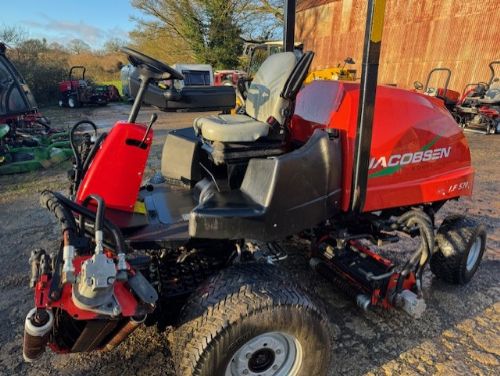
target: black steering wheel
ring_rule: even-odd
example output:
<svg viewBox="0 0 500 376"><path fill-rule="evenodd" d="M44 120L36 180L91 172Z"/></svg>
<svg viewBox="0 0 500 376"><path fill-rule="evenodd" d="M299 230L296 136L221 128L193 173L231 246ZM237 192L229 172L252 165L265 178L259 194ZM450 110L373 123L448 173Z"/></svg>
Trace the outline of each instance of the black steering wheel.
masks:
<svg viewBox="0 0 500 376"><path fill-rule="evenodd" d="M136 67L141 65L145 66L150 70L157 74L168 73L171 79L183 80L184 76L179 72L168 65L161 62L157 60L143 54L137 51L127 47L122 47L121 51L127 55L128 59L132 65Z"/></svg>
<svg viewBox="0 0 500 376"><path fill-rule="evenodd" d="M414 81L414 88L418 91L423 90L424 87L422 83L418 81Z"/></svg>

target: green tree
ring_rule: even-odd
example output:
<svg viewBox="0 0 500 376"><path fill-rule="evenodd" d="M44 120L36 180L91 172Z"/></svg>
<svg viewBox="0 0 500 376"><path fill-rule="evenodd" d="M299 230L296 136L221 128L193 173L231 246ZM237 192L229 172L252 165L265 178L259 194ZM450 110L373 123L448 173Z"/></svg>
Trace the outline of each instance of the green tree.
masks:
<svg viewBox="0 0 500 376"><path fill-rule="evenodd" d="M147 35L153 39L160 38L171 40L176 49L182 48L185 56L191 56L194 61L208 63L217 68L233 68L237 66L241 52L243 40L259 38L271 35L273 30L277 28L282 20L282 11L281 9L281 21L279 15L283 0L148 0L133 0L132 5L143 12L149 18L137 20L139 28L131 34L131 39L135 42Z"/></svg>

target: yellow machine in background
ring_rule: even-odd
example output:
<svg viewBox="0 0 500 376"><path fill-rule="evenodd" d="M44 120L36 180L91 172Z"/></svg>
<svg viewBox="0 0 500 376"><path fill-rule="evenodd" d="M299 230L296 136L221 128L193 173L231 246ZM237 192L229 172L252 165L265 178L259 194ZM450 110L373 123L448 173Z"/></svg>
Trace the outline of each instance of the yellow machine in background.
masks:
<svg viewBox="0 0 500 376"><path fill-rule="evenodd" d="M350 65L355 64L354 60L349 57L344 60L344 65L340 68L340 64L335 68L329 68L320 70L316 70L309 73L304 82L304 84L308 84L315 80L339 80L356 81L356 69L346 69L346 65L349 64Z"/></svg>

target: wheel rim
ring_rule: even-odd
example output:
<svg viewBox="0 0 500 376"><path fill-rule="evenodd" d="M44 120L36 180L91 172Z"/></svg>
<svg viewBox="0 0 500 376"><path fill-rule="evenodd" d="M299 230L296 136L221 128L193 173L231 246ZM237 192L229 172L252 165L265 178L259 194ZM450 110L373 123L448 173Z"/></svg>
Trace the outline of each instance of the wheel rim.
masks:
<svg viewBox="0 0 500 376"><path fill-rule="evenodd" d="M478 236L472 245L467 257L466 267L467 271L471 271L474 267L479 257L482 245L482 237Z"/></svg>
<svg viewBox="0 0 500 376"><path fill-rule="evenodd" d="M280 332L268 332L260 335L249 340L235 352L226 368L225 376L257 376L293 376L298 374L302 361L302 349L297 339L291 335Z"/></svg>
<svg viewBox="0 0 500 376"><path fill-rule="evenodd" d="M68 103L69 107L74 108L75 106L75 100L73 98L69 98Z"/></svg>

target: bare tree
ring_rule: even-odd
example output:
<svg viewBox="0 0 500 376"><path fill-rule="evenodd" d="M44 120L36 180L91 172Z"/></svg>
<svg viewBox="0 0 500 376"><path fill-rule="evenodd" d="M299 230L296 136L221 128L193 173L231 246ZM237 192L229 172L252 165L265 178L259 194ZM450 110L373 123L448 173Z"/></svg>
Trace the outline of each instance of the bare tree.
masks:
<svg viewBox="0 0 500 376"><path fill-rule="evenodd" d="M103 48L106 53L108 53L119 52L121 47L125 46L126 45L126 41L122 39L118 38L112 38L107 40L104 44Z"/></svg>
<svg viewBox="0 0 500 376"><path fill-rule="evenodd" d="M80 39L72 39L72 40L68 42L67 47L69 51L77 55L83 52L89 52L91 49L90 45Z"/></svg>
<svg viewBox="0 0 500 376"><path fill-rule="evenodd" d="M18 26L7 26L3 25L0 29L0 42L6 43L8 45L15 46L27 39L28 34L26 30Z"/></svg>

